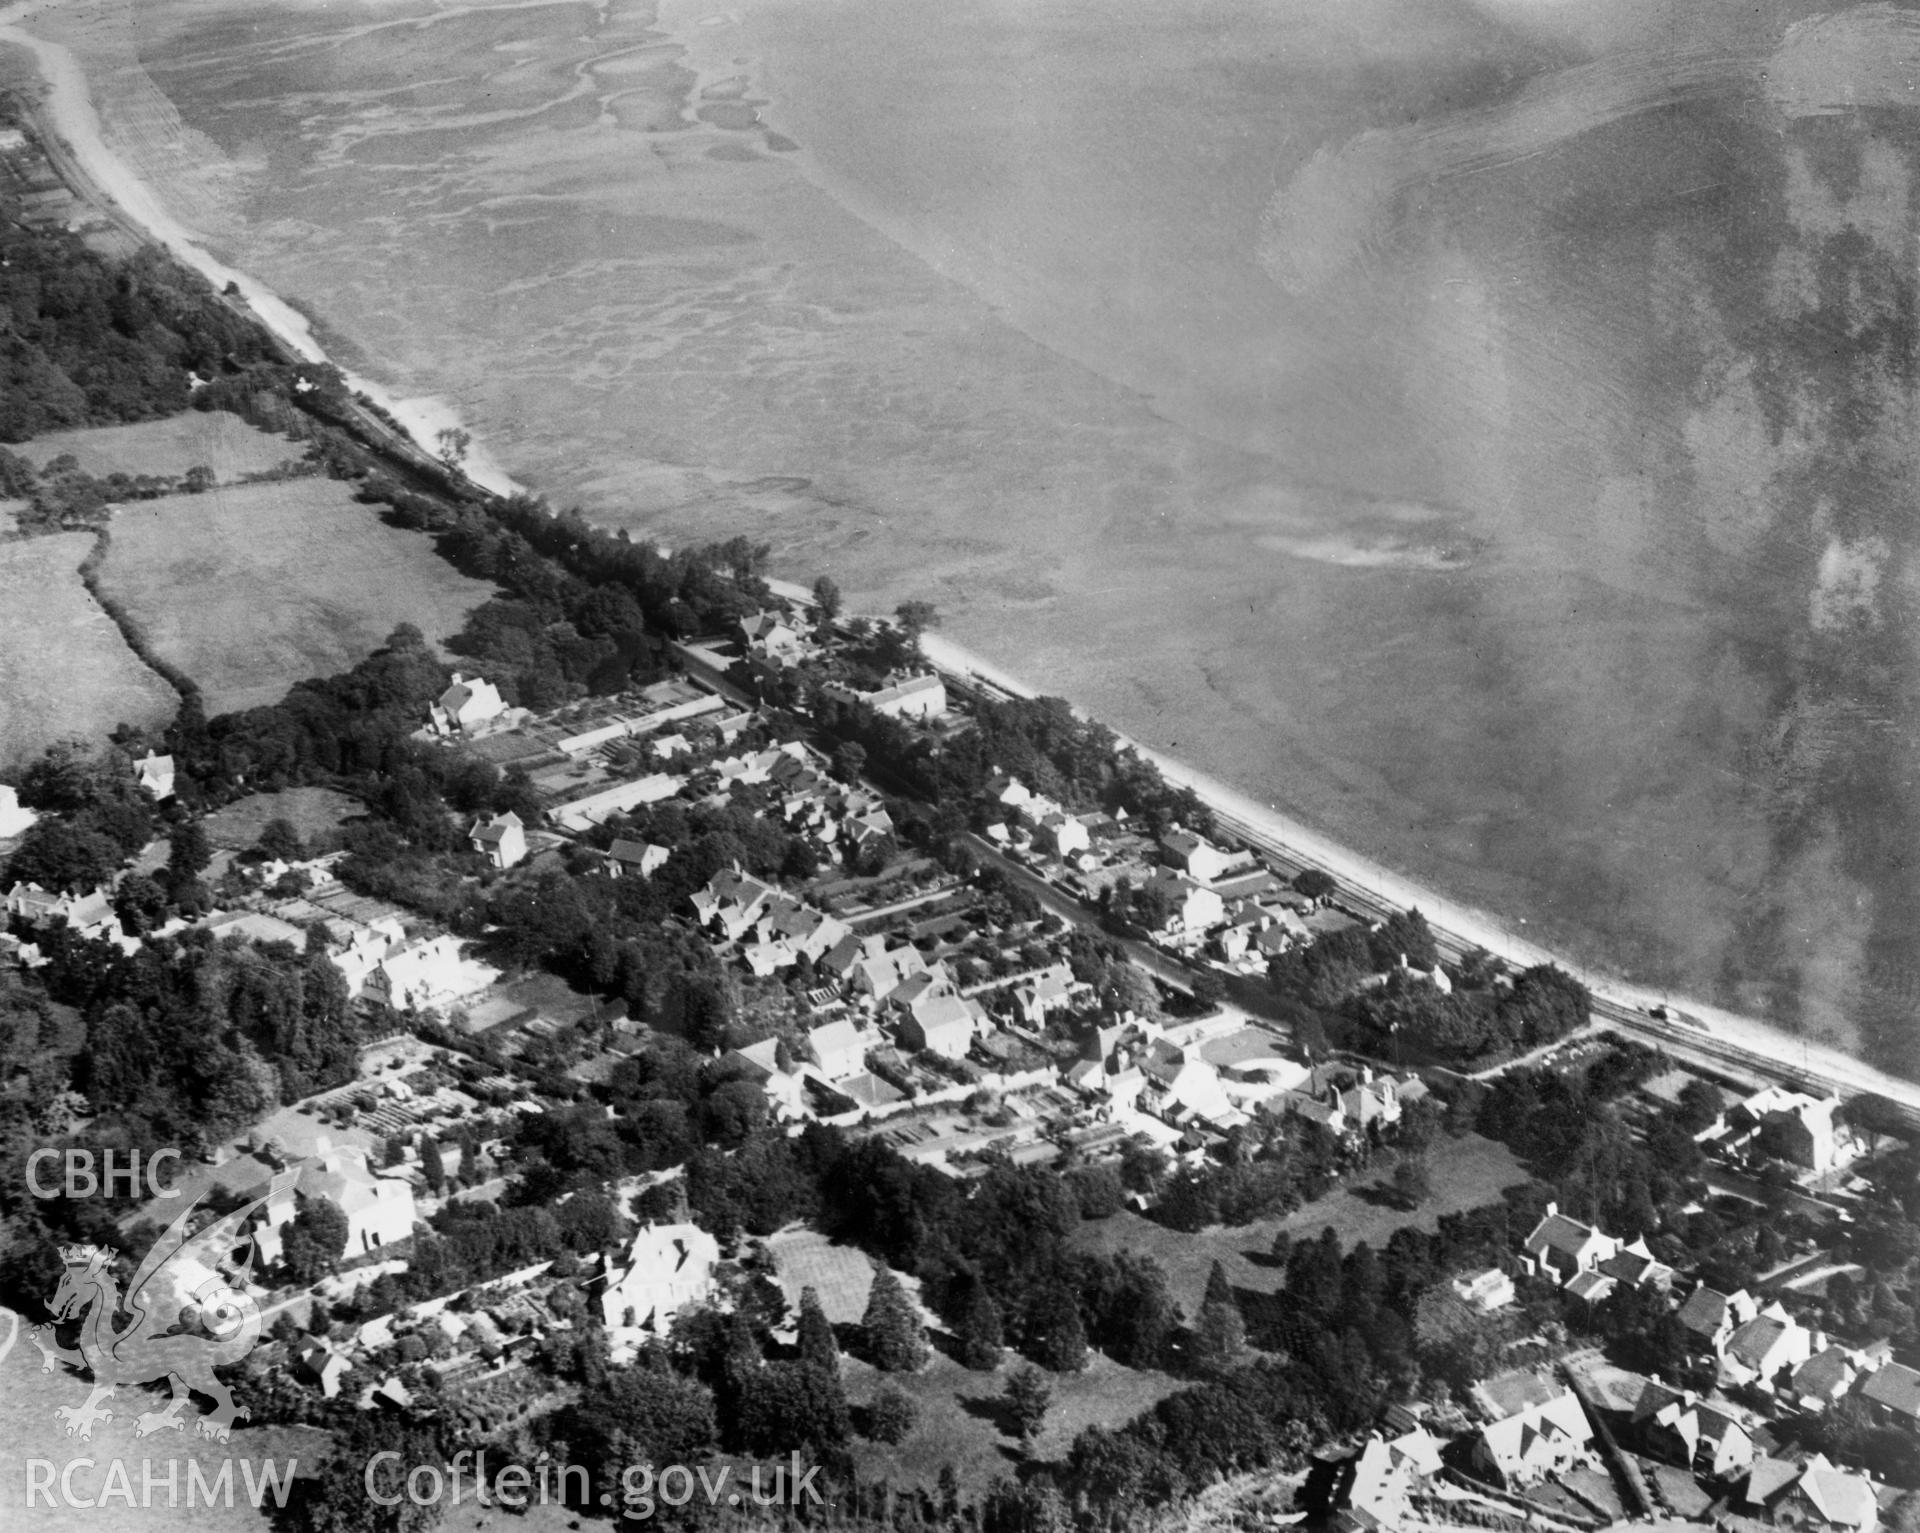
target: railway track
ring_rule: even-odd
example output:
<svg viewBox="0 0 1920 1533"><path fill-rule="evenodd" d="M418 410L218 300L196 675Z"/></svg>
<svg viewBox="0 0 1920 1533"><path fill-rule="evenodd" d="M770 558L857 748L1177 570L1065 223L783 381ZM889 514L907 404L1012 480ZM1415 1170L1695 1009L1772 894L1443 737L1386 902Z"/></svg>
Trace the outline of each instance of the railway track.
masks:
<svg viewBox="0 0 1920 1533"><path fill-rule="evenodd" d="M1595 989L1591 1008L1596 1024L1654 1043L1675 1059L1740 1079L1778 1083L1816 1095L1853 1094L1864 1088L1807 1064L1798 1064L1784 1054L1754 1048L1717 1035L1709 1024L1667 1008L1664 1017ZM1384 919L1398 910L1396 903L1368 890L1335 868L1284 843L1238 817L1215 808L1212 814L1218 830L1268 858L1277 870L1290 876L1315 868L1339 881L1341 905L1369 919ZM1442 956L1457 962L1473 945L1435 921L1433 931ZM1920 1091L1888 1094L1910 1126L1920 1129ZM1529 965L1552 957L1523 939L1515 939L1513 950L1497 956Z"/></svg>

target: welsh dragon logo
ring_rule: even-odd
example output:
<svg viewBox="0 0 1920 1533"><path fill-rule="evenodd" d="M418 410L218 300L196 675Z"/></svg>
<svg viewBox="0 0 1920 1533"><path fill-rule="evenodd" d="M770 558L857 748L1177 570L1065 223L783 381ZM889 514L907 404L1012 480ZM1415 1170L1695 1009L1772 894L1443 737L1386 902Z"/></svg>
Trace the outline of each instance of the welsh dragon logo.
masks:
<svg viewBox="0 0 1920 1533"><path fill-rule="evenodd" d="M108 1248L86 1245L63 1248L64 1275L48 1306L55 1323L83 1315L78 1348L61 1346L48 1326L35 1326L27 1337L42 1354L44 1373L58 1362L90 1372L94 1386L85 1404L54 1410L69 1435L90 1440L95 1424L115 1414L102 1403L119 1389L167 1381L173 1396L164 1409L140 1413L135 1434L139 1439L164 1429L184 1430L181 1414L195 1391L215 1401L215 1409L198 1420L197 1431L218 1441L227 1441L234 1421L248 1414L213 1370L248 1356L262 1331L260 1308L244 1287L251 1272L251 1253L235 1267L229 1260L250 1216L297 1180L297 1170L276 1176L267 1194L189 1235L188 1224L200 1201L196 1197L153 1244L137 1268L123 1301L113 1274L114 1253ZM129 1323L117 1330L114 1322L124 1314Z"/></svg>

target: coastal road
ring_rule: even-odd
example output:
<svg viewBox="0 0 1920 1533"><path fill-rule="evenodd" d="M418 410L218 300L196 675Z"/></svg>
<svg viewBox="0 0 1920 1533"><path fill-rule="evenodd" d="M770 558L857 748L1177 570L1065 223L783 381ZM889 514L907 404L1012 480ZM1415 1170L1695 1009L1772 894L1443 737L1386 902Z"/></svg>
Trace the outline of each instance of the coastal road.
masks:
<svg viewBox="0 0 1920 1533"><path fill-rule="evenodd" d="M1860 1061L1837 1057L1830 1051L1752 1023L1740 1031L1748 1036L1723 1036L1708 1021L1693 1025L1651 1015L1646 1003L1626 999L1607 978L1584 972L1523 941L1487 947L1502 958L1524 966L1552 960L1577 976L1592 991L1594 1022L1656 1045L1677 1061L1742 1081L1776 1081L1819 1096L1872 1092L1885 1096L1903 1110L1908 1123L1920 1129L1920 1085L1890 1076ZM1332 866L1282 842L1264 828L1211 804L1218 830L1262 854L1287 876L1315 867L1333 876L1340 885L1339 902L1359 914L1382 920L1399 906L1355 881L1340 867ZM1479 944L1451 930L1429 914L1430 923L1443 956L1454 962Z"/></svg>

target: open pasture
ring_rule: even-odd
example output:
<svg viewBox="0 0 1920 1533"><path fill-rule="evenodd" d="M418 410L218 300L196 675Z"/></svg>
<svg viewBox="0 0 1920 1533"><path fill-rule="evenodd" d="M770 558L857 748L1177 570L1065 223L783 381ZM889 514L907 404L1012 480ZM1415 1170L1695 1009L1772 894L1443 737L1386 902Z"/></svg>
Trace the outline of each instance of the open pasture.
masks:
<svg viewBox="0 0 1920 1533"><path fill-rule="evenodd" d="M337 481L308 478L217 489L121 507L114 514L112 550L102 570L103 587L126 608L155 649L200 684L210 715L279 701L294 681L344 671L376 649L398 623L412 622L435 642L459 630L467 613L492 594L492 587L459 574L436 555L425 537L388 526Z"/></svg>
<svg viewBox="0 0 1920 1533"><path fill-rule="evenodd" d="M221 484L236 482L246 474L269 471L285 461L303 457L304 445L257 429L230 412L189 410L179 415L155 420L50 433L10 448L40 468L61 455L71 455L84 473L103 479L111 474L177 476L196 466L207 466Z"/></svg>
<svg viewBox="0 0 1920 1533"><path fill-rule="evenodd" d="M171 687L142 663L86 589L77 571L94 543L89 534L75 533L0 542L0 766L17 765L59 738L100 738L121 721L144 726L170 720L179 702Z"/></svg>

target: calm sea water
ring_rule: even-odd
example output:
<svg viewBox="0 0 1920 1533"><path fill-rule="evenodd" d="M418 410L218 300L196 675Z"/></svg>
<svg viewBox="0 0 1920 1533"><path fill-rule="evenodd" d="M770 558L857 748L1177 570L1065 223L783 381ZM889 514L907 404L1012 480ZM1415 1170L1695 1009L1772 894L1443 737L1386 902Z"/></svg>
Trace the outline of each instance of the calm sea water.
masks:
<svg viewBox="0 0 1920 1533"><path fill-rule="evenodd" d="M341 5L145 0L50 19L106 85L108 124L222 255L310 309L344 359L398 388L451 399L511 471L555 500L669 539L744 531L771 541L787 574L832 573L857 600L933 599L955 638L1372 853L1636 978L1722 1000L1898 1061L1914 1056L1915 815L1911 127L1821 61L1757 73L1797 16L1786 8L1431 4L1429 0L799 0Z"/></svg>

